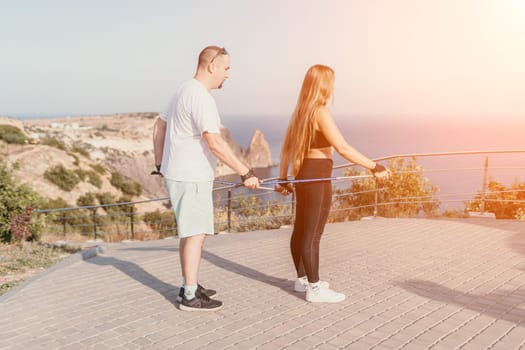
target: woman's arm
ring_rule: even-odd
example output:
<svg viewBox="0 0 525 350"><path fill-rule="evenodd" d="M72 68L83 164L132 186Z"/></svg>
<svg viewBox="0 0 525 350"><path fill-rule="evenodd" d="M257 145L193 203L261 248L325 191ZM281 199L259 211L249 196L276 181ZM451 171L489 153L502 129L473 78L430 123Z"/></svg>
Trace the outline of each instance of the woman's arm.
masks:
<svg viewBox="0 0 525 350"><path fill-rule="evenodd" d="M376 167L376 163L362 154L347 143L334 121L330 111L325 106L319 109L316 120L318 127L324 136L342 157L349 161L360 165L370 170L374 169Z"/></svg>

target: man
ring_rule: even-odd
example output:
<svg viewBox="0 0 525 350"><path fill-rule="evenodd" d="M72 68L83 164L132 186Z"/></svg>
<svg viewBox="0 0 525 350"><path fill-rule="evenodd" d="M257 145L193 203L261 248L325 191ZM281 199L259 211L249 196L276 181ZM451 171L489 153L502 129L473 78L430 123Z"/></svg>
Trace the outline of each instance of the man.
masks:
<svg viewBox="0 0 525 350"><path fill-rule="evenodd" d="M223 302L208 298L217 293L213 290L204 288L198 283L198 273L205 235L214 233L212 191L217 157L240 175L244 186L251 189L259 187L259 180L248 167L239 160L220 134L220 117L210 90L220 88L228 77L230 66L230 59L226 49L215 46L208 46L202 50L199 56L197 71L193 79L187 81L180 86L167 108L156 121L153 134L155 165L163 176L176 218L180 240L179 248L180 260L183 278L178 300L180 309L187 311L204 310L202 311L219 310Z"/></svg>

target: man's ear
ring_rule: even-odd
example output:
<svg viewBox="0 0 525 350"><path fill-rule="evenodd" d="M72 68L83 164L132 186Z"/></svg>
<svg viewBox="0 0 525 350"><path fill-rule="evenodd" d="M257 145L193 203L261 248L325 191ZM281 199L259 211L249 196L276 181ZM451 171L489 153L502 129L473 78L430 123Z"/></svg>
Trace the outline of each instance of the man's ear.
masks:
<svg viewBox="0 0 525 350"><path fill-rule="evenodd" d="M214 72L215 68L215 62L212 62L208 65L207 70L211 75Z"/></svg>

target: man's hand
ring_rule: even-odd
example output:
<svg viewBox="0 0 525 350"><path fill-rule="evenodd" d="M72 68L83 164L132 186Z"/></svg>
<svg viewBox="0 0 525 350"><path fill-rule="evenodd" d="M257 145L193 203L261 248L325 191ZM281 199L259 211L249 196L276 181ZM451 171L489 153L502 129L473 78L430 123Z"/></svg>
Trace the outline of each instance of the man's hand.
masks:
<svg viewBox="0 0 525 350"><path fill-rule="evenodd" d="M250 189L254 189L259 187L259 180L251 169L246 173L247 174L241 175L241 182L242 180L244 186Z"/></svg>
<svg viewBox="0 0 525 350"><path fill-rule="evenodd" d="M162 177L163 177L162 173L160 171L161 165L155 165L156 170L153 171L149 174L152 175L158 175Z"/></svg>

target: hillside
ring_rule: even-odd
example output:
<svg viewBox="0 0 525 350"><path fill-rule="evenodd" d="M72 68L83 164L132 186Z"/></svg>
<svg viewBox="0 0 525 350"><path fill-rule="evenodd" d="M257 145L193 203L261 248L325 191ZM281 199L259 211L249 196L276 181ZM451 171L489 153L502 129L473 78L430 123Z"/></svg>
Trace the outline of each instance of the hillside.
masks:
<svg viewBox="0 0 525 350"><path fill-rule="evenodd" d="M0 117L0 125L7 124L19 127L28 135L34 144L17 145L1 143L1 155L5 156L14 169L14 174L21 182L26 183L45 197L54 198L62 198L74 206L79 196L89 192L108 192L117 197L121 197L123 193L110 184L111 172L116 171L143 186L143 195L132 200L152 199L166 196L161 178L149 175L154 166L152 147L152 132L157 113L132 113L103 116L70 117L58 119L21 120ZM102 182L100 189L86 180L80 183L70 192L64 191L44 178L44 172L54 165L61 165L70 170L81 171L92 171L94 167L101 165L108 170L101 176ZM244 149L234 142L228 129L224 129L220 132L240 158L254 168L272 166L269 146L261 132L255 130L249 148ZM220 163L215 176L230 174L233 170ZM49 145L49 140L57 140L66 146L65 151ZM149 210L161 206L160 202L155 202L142 209Z"/></svg>

